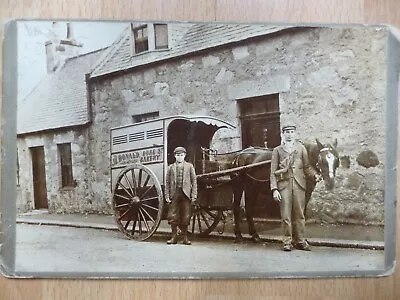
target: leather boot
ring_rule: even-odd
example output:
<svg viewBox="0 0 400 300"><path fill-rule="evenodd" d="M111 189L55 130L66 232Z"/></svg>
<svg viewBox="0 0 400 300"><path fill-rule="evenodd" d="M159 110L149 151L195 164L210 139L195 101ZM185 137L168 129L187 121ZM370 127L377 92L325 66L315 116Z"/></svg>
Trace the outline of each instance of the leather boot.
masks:
<svg viewBox="0 0 400 300"><path fill-rule="evenodd" d="M177 244L178 239L177 234L177 225L171 225L172 231L172 235L171 239L167 241L167 244Z"/></svg>
<svg viewBox="0 0 400 300"><path fill-rule="evenodd" d="M183 239L182 244L189 245L191 245L191 243L188 238L188 232L187 228L183 228L182 232L183 236Z"/></svg>

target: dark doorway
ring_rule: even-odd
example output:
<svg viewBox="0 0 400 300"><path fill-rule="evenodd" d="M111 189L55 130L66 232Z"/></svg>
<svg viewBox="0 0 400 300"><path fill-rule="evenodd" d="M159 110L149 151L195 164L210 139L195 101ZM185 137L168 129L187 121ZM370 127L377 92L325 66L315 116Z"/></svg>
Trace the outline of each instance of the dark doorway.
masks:
<svg viewBox="0 0 400 300"><path fill-rule="evenodd" d="M47 209L48 207L47 197L46 180L44 152L44 146L36 147L30 148L31 151L32 163L33 184L34 190L34 199L35 209Z"/></svg>
<svg viewBox="0 0 400 300"><path fill-rule="evenodd" d="M279 95L277 94L269 95L238 100L240 114L242 135L242 147L245 148L252 146L257 147L265 147L264 141L267 140L268 148L273 148L281 144L280 129Z"/></svg>
<svg viewBox="0 0 400 300"><path fill-rule="evenodd" d="M242 99L238 100L238 104L241 123L242 141L242 148L246 148L251 146L256 147L262 147L273 148L281 144L280 126L279 94L271 94L273 95L268 95ZM280 209L278 203L273 200L271 191L267 188L259 194L256 203L256 217L276 219L280 219ZM266 185L270 183L267 181Z"/></svg>

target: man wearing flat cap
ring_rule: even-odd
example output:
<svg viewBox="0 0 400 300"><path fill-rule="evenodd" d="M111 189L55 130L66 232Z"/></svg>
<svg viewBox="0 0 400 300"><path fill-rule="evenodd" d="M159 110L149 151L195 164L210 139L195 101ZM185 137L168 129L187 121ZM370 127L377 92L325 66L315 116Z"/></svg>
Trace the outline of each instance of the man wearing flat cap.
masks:
<svg viewBox="0 0 400 300"><path fill-rule="evenodd" d="M172 235L171 239L167 241L167 244L176 244L178 240L177 233L178 226L183 234L183 244L190 245L191 243L188 238L188 226L190 222L192 205L197 205L197 180L194 166L190 163L185 161L186 153L186 149L182 147L177 147L174 151L176 161L168 167L166 178L165 197L170 206L168 214L168 221L171 226L172 231Z"/></svg>
<svg viewBox="0 0 400 300"><path fill-rule="evenodd" d="M270 185L274 200L280 203L283 237L283 251L291 251L294 247L301 250L310 251L311 249L304 236L305 228L305 218L304 214L305 202L306 176L315 177L316 181L320 181L321 179L310 165L307 152L303 144L296 140L296 126L292 123L287 123L282 128L282 144L274 148L272 155L271 162Z"/></svg>

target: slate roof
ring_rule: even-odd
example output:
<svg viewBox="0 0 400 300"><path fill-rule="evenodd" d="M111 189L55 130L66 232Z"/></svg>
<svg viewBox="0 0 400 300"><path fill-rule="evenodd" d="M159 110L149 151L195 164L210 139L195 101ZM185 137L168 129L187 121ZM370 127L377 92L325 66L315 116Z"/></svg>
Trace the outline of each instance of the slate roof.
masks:
<svg viewBox="0 0 400 300"><path fill-rule="evenodd" d="M18 105L17 114L17 134L25 134L87 124L90 120L88 108L85 74L91 73L90 77L94 78L111 73L125 70L155 62L161 61L232 43L243 41L256 37L266 35L286 29L293 26L274 26L262 24L235 24L202 23L193 24L183 37L173 48L166 51L154 51L131 57L131 37L130 26L127 27L110 47L68 59L63 67L59 71L47 75L31 93Z"/></svg>
<svg viewBox="0 0 400 300"><path fill-rule="evenodd" d="M90 77L93 78L105 75L111 73L125 70L154 62L176 57L219 46L242 41L255 37L269 34L293 27L291 26L274 26L262 24L236 24L202 23L200 24L193 24L177 45L173 48L167 51L155 51L141 54L135 56L131 56L131 40L130 27L128 26L123 33L109 49L104 55L104 58L93 70Z"/></svg>
<svg viewBox="0 0 400 300"><path fill-rule="evenodd" d="M47 74L28 96L18 104L17 115L17 134L24 134L72 126L83 125L89 122L87 95L86 88L85 75L91 71L91 67L95 65L101 55L107 48L73 57L67 60L64 66L58 72Z"/></svg>

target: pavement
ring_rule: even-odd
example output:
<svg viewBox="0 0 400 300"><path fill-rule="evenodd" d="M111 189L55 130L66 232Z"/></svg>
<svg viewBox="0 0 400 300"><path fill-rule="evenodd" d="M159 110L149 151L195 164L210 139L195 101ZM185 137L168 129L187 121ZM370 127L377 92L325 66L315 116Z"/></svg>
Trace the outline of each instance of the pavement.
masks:
<svg viewBox="0 0 400 300"><path fill-rule="evenodd" d="M323 224L312 222L307 222L306 229L307 240L313 246L320 246L346 248L354 248L376 250L384 250L384 226L367 226L347 224ZM107 230L119 231L112 215L86 214L51 214L46 210L36 210L27 213L19 214L16 220L17 224L28 224L52 226L60 226L80 228L87 228ZM276 221L268 221L257 218L256 227L261 239L266 242L277 243L281 241L281 236L280 223ZM225 224L220 224L215 231L208 236L214 238L234 239L233 224L232 218L228 215ZM163 220L157 230L157 234L169 236L171 232L169 225ZM244 238L249 237L247 234L247 225L245 220L243 220L241 226Z"/></svg>

